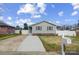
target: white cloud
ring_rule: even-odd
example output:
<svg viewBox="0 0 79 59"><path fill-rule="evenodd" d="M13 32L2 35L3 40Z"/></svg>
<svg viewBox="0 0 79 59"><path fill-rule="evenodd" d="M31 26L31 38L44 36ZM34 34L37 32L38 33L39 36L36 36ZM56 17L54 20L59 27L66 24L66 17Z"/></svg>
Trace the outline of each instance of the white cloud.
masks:
<svg viewBox="0 0 79 59"><path fill-rule="evenodd" d="M39 3L38 2L37 7L41 8L39 10L40 13L44 13L46 8L46 5L43 3Z"/></svg>
<svg viewBox="0 0 79 59"><path fill-rule="evenodd" d="M65 21L71 21L71 19L65 19Z"/></svg>
<svg viewBox="0 0 79 59"><path fill-rule="evenodd" d="M17 14L24 13L31 13L35 12L35 9L33 5L31 4L26 4L22 6L17 12Z"/></svg>
<svg viewBox="0 0 79 59"><path fill-rule="evenodd" d="M67 22L71 22L76 20L75 19L63 19Z"/></svg>
<svg viewBox="0 0 79 59"><path fill-rule="evenodd" d="M0 16L0 20L3 20L3 16Z"/></svg>
<svg viewBox="0 0 79 59"><path fill-rule="evenodd" d="M62 25L61 22L57 20L56 22L55 20L56 25L61 26Z"/></svg>
<svg viewBox="0 0 79 59"><path fill-rule="evenodd" d="M55 5L54 4L50 5L54 8L55 8Z"/></svg>
<svg viewBox="0 0 79 59"><path fill-rule="evenodd" d="M73 8L74 10L79 9L79 3L72 3Z"/></svg>
<svg viewBox="0 0 79 59"><path fill-rule="evenodd" d="M74 16L78 14L78 11L74 11L74 13L73 11L71 15Z"/></svg>
<svg viewBox="0 0 79 59"><path fill-rule="evenodd" d="M74 10L71 15L74 16L78 14L79 8L79 3L72 3L73 10Z"/></svg>
<svg viewBox="0 0 79 59"><path fill-rule="evenodd" d="M59 16L63 16L64 12L62 11L61 10L58 14Z"/></svg>
<svg viewBox="0 0 79 59"><path fill-rule="evenodd" d="M23 24L26 23L29 25L32 25L34 23L30 20L32 19L20 19L16 21L16 24L22 27L23 27Z"/></svg>
<svg viewBox="0 0 79 59"><path fill-rule="evenodd" d="M12 20L12 16L11 18L9 15L8 20Z"/></svg>
<svg viewBox="0 0 79 59"><path fill-rule="evenodd" d="M6 12L5 11L3 7L4 4L2 3L0 3L0 13Z"/></svg>
<svg viewBox="0 0 79 59"><path fill-rule="evenodd" d="M13 26L13 23L10 21L6 21L6 23L12 26Z"/></svg>
<svg viewBox="0 0 79 59"><path fill-rule="evenodd" d="M8 20L5 20L3 16L0 16L0 20L5 22L10 25L14 26L13 22ZM8 18L10 18L9 16Z"/></svg>
<svg viewBox="0 0 79 59"><path fill-rule="evenodd" d="M30 18L40 18L42 16L40 15L34 15Z"/></svg>
<svg viewBox="0 0 79 59"><path fill-rule="evenodd" d="M2 13L6 11L1 7L0 8L0 13Z"/></svg>
<svg viewBox="0 0 79 59"><path fill-rule="evenodd" d="M46 14L45 9L46 11L46 4L42 3L39 3L35 5L36 4L28 4L30 3L26 4L20 7L20 8L17 12L18 16L20 13L27 13L31 14L31 17L35 15L36 17L37 14L41 15L42 14Z"/></svg>
<svg viewBox="0 0 79 59"><path fill-rule="evenodd" d="M49 19L48 22L52 23L51 19L50 21Z"/></svg>
<svg viewBox="0 0 79 59"><path fill-rule="evenodd" d="M60 24L60 21L56 21L57 24Z"/></svg>
<svg viewBox="0 0 79 59"><path fill-rule="evenodd" d="M46 20L49 22L56 25L56 22L54 20L56 19L52 19L50 20ZM53 20L53 21L52 22L52 20Z"/></svg>

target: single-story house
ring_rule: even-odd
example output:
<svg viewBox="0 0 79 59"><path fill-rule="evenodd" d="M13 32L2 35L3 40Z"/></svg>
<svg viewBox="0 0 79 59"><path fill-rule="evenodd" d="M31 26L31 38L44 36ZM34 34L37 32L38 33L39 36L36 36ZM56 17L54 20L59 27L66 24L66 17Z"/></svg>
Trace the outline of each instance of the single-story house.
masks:
<svg viewBox="0 0 79 59"><path fill-rule="evenodd" d="M55 24L45 21L44 21L31 25L31 31L29 31L33 34L38 34L39 36L39 34L43 35L47 35L52 34L56 35L56 31L57 29Z"/></svg>
<svg viewBox="0 0 79 59"><path fill-rule="evenodd" d="M78 35L79 37L79 27L77 27L76 30L76 35Z"/></svg>
<svg viewBox="0 0 79 59"><path fill-rule="evenodd" d="M0 34L14 34L15 32L15 27L9 25L1 21L0 22Z"/></svg>

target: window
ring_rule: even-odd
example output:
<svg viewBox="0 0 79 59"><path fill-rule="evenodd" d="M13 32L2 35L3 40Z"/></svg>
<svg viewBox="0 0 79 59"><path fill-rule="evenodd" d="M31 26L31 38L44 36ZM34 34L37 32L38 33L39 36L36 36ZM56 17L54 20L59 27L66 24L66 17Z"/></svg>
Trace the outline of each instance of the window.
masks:
<svg viewBox="0 0 79 59"><path fill-rule="evenodd" d="M49 26L48 25L47 30L53 30L53 27Z"/></svg>
<svg viewBox="0 0 79 59"><path fill-rule="evenodd" d="M41 26L37 26L36 29L37 30L42 30L42 27Z"/></svg>

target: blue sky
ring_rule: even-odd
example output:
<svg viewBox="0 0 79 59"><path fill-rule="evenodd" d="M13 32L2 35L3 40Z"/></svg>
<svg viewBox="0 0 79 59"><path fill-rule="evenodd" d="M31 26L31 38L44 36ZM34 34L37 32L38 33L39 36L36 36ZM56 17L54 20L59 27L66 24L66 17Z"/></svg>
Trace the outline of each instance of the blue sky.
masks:
<svg viewBox="0 0 79 59"><path fill-rule="evenodd" d="M7 23L8 24L13 25L11 26L15 26L18 25L22 27L23 25L23 23L27 23L29 25L39 22L43 21L47 21L60 25L64 24L63 25L65 24L70 25L77 23L77 22L79 19L79 4L78 3L74 4L68 3L37 3L39 4L35 3L27 3L29 4L25 3L6 3L8 4L3 3L5 4L0 4L0 20L1 20Z"/></svg>

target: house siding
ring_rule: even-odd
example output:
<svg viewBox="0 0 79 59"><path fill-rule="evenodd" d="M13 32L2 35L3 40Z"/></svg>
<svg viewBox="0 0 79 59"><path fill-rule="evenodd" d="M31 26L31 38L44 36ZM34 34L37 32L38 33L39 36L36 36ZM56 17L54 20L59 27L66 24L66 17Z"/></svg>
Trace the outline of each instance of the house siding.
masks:
<svg viewBox="0 0 79 59"><path fill-rule="evenodd" d="M42 22L42 23L32 26L32 34L56 34L56 26L54 25L49 24L45 22ZM38 26L41 26L42 28L42 30L36 30L37 25ZM53 30L47 30L47 27L50 27L48 26L53 27Z"/></svg>
<svg viewBox="0 0 79 59"><path fill-rule="evenodd" d="M0 27L0 34L14 34L15 30L14 28L8 27Z"/></svg>

